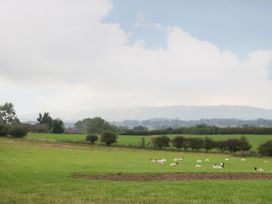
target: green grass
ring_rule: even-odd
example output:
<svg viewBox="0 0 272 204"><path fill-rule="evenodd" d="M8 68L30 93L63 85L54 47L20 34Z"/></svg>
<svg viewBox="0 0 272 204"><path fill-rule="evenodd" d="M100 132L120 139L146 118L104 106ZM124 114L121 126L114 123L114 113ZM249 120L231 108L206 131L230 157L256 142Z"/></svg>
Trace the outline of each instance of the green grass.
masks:
<svg viewBox="0 0 272 204"><path fill-rule="evenodd" d="M241 162L240 158L227 155L217 154L191 153L184 153L134 149L85 145L50 143L39 141L31 141L23 139L12 139L0 138L0 203L238 203L271 203L272 199L272 195L269 190L272 186L272 181L266 180L234 180L230 181L220 180L204 180L164 182L147 182L109 181L101 180L94 181L79 179L75 179L70 176L74 173L97 174L120 173L151 173L174 172L253 172L253 167L257 166L265 169L266 172L272 172L272 158L247 158L246 162ZM174 158L184 156L185 160L176 168L171 167L167 164L163 165L156 165L149 162L149 158L166 158L170 162ZM226 164L226 169L213 169L211 165L217 162L224 161L225 156L231 159ZM210 162L202 162L203 168L199 169L195 168L196 160L210 158ZM269 163L264 163L265 159Z"/></svg>
<svg viewBox="0 0 272 204"><path fill-rule="evenodd" d="M40 133L29 133L26 139L37 140L49 141L56 142L83 142L85 139L86 135L80 134L60 134ZM141 142L141 138L144 137L145 139L146 144L150 143L150 140L151 136L137 136L119 135L118 138L118 143L114 145L131 146L139 146ZM272 139L272 135L245 135L248 139L250 143L252 146L252 150L256 150L259 145L260 144L267 141ZM239 138L242 136L240 135L183 135L181 136L188 137L209 137L215 140L222 140L230 138ZM177 135L167 135L171 138L175 137Z"/></svg>

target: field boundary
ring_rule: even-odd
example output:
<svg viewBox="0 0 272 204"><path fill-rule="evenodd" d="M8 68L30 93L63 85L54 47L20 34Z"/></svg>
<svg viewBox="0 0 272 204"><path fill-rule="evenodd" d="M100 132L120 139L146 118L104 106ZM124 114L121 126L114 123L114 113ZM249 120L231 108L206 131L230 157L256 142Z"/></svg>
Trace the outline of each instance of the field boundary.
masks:
<svg viewBox="0 0 272 204"><path fill-rule="evenodd" d="M94 175L88 175L76 173L75 173L71 176L74 178L80 179L95 180L100 180L123 181L137 181L142 182L163 181L167 181L188 180L272 180L272 173L174 173L152 174L120 174Z"/></svg>

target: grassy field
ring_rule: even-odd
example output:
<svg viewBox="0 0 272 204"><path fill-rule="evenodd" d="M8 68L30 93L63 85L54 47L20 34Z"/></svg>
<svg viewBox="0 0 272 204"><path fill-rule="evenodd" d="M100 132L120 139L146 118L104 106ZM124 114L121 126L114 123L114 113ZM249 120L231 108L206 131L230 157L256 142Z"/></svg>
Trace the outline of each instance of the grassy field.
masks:
<svg viewBox="0 0 272 204"><path fill-rule="evenodd" d="M272 199L272 195L270 191L272 184L272 180L193 180L153 182L121 181L92 180L76 179L70 176L75 173L94 174L130 173L149 173L178 172L254 172L253 167L256 166L263 168L267 173L272 171L272 158L248 158L243 163L240 158L221 154L184 153L134 149L85 145L51 143L40 141L33 141L22 139L10 139L0 138L0 203L167 203L263 203L271 203ZM153 164L149 162L149 158L161 158L159 157L168 159L168 164L162 165ZM225 156L229 158L224 169L214 169L211 167L213 163L224 161ZM169 162L177 157L185 157L184 161L175 168L169 166ZM203 162L200 169L195 168L196 160L209 158L211 162Z"/></svg>
<svg viewBox="0 0 272 204"><path fill-rule="evenodd" d="M77 142L81 141L81 142L85 140L86 135L78 134L58 134L36 133L29 133L26 139L37 140L57 142ZM114 145L132 146L136 146L141 144L141 138L144 137L147 145L150 141L151 136L135 136L119 135L118 138L118 143ZM249 141L252 145L252 150L256 150L259 145L260 144L268 140L272 140L272 135L245 135L248 139ZM240 135L183 135L181 136L188 137L209 137L215 140L222 140L230 138L239 138L242 136ZM175 137L177 135L167 135L171 138Z"/></svg>

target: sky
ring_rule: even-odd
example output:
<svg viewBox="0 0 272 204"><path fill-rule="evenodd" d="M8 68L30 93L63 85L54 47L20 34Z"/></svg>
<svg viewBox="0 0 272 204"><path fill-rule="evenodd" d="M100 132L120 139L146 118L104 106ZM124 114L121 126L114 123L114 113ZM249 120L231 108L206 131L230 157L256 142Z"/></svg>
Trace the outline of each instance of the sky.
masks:
<svg viewBox="0 0 272 204"><path fill-rule="evenodd" d="M113 107L134 106L205 105L240 105L272 108L272 28L270 24L272 20L272 2L268 0L168 0L151 0L147 1L119 0L0 0L0 104L8 101L14 103L16 110L20 114L49 111L71 111Z"/></svg>

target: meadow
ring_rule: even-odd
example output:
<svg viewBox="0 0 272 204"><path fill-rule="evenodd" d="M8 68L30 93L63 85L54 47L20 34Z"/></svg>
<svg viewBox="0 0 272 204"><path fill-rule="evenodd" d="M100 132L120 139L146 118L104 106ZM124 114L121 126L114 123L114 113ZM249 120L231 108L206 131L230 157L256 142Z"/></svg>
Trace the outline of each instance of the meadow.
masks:
<svg viewBox="0 0 272 204"><path fill-rule="evenodd" d="M209 172L219 172L223 173L232 172L256 173L253 168L255 166L263 168L267 174L272 172L272 158L249 157L243 162L241 158L223 154L218 154L162 151L99 146L101 145L94 145L52 142L38 140L22 139L0 138L0 203L195 203L271 203L272 199L271 189L272 185L272 180L188 180L152 182L95 180L73 178L72 175L76 173L91 175L139 173L144 174L154 174L174 172L202 173ZM151 163L149 158L166 158L168 163L161 165ZM170 167L169 162L178 157L185 157L179 166ZM226 163L224 169L212 169L212 164L223 161ZM204 160L210 158L210 162L203 162L201 168L195 168L196 160ZM83 135L76 135L83 140ZM227 156L230 161L224 161Z"/></svg>
<svg viewBox="0 0 272 204"><path fill-rule="evenodd" d="M84 142L86 137L86 135L82 134L62 134L42 133L29 133L26 139L33 140L47 141L54 142ZM141 138L145 138L145 142L147 146L150 142L150 138L153 136L139 136L123 135L119 135L118 138L118 142L113 145L118 146L140 146L141 142ZM252 146L252 150L257 150L257 147L262 143L272 139L272 135L245 135L248 139L250 143ZM243 135L236 134L234 135L183 135L181 136L188 137L208 137L213 139L214 140L224 140L230 138L238 138L238 139ZM176 136L176 133L175 135L166 135L172 138Z"/></svg>

